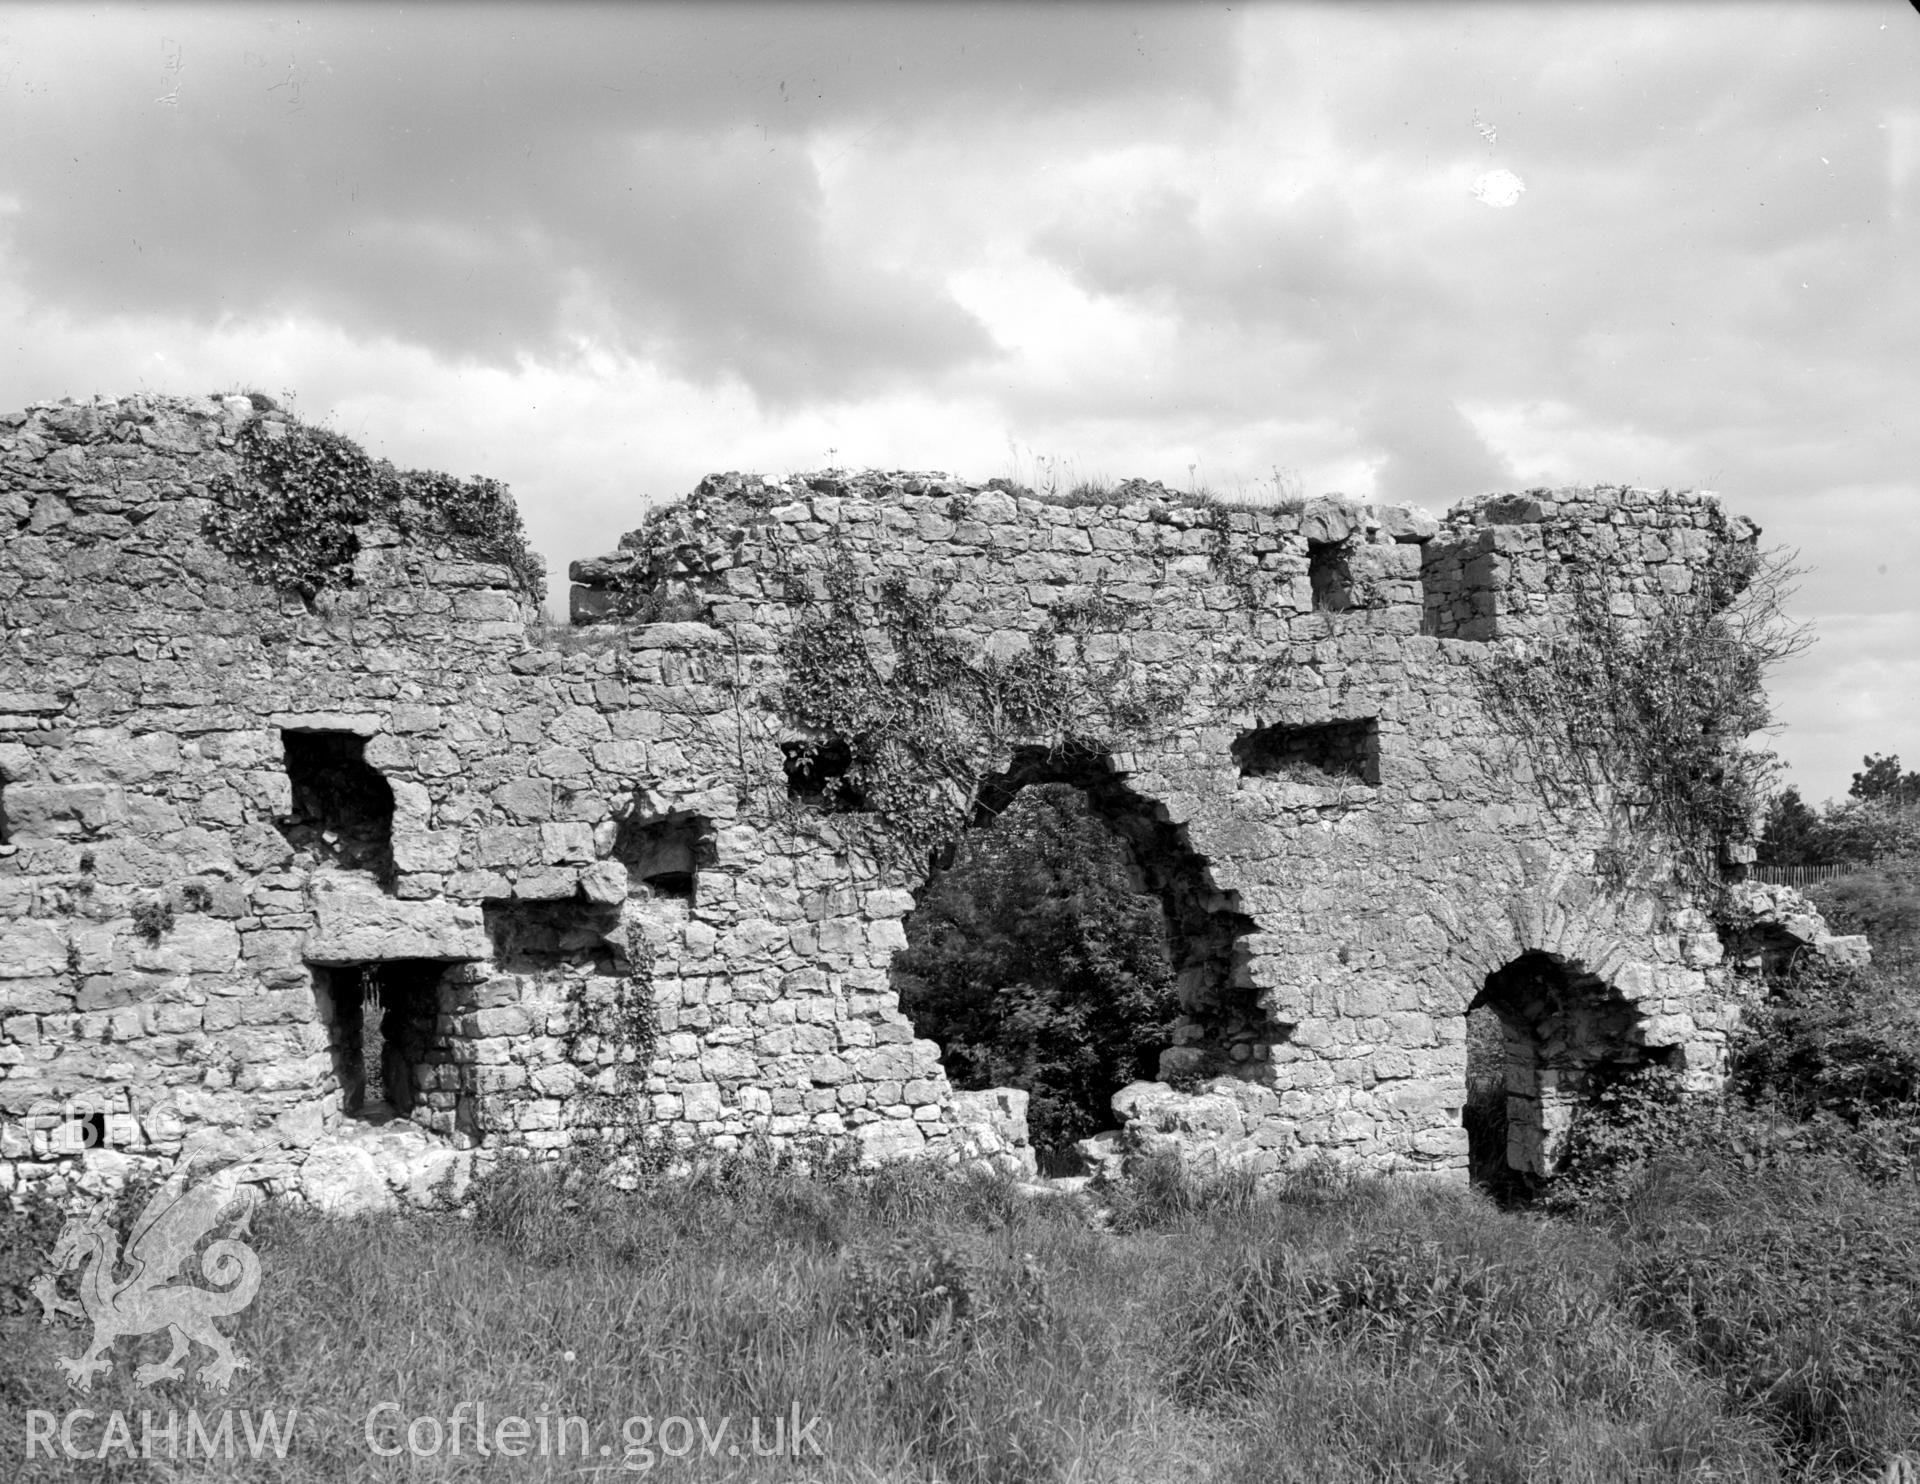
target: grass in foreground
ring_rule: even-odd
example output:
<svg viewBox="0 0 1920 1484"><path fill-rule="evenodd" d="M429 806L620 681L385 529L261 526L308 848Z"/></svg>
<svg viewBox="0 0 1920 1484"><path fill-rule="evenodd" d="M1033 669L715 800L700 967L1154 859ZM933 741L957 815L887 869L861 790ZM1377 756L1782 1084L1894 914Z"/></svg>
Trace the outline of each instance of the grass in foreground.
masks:
<svg viewBox="0 0 1920 1484"><path fill-rule="evenodd" d="M483 1185L472 1215L413 1214L339 1222L276 1210L256 1225L267 1281L253 1307L228 1326L253 1365L224 1400L177 1382L135 1389L131 1340L90 1399L67 1392L52 1358L79 1350L83 1332L0 1317L1 1456L16 1479L246 1478L265 1480L571 1478L597 1466L680 1479L974 1481L1835 1479L1873 1477L1893 1451L1920 1448L1911 1187L1872 1187L1843 1168L1814 1161L1748 1178L1738 1167L1651 1165L1613 1191L1602 1220L1504 1213L1473 1192L1405 1182L1302 1180L1271 1196L1162 1169L1120 1196L1111 1232L1096 1232L1069 1203L1027 1198L1006 1182L901 1168L868 1180L817 1180L743 1163L625 1195L555 1170L514 1169ZM136 1453L139 1411L299 1409L285 1457L250 1457L238 1422L235 1459L23 1458L26 1410L67 1411L130 1412ZM490 1431L506 1416L586 1419L589 1456L570 1430L567 1456L476 1456L469 1419L458 1456L446 1446L446 1419L485 1403ZM428 1457L407 1451L406 1423L435 1418L443 1441ZM1798 1280L1777 1238L1798 1231L1810 1266ZM787 1457L754 1458L752 1418L767 1449L779 1417ZM1870 1257L1850 1268L1830 1256L1841 1239ZM81 1422L75 1438L92 1455L102 1423ZM792 1426L820 1416L793 1456Z"/></svg>

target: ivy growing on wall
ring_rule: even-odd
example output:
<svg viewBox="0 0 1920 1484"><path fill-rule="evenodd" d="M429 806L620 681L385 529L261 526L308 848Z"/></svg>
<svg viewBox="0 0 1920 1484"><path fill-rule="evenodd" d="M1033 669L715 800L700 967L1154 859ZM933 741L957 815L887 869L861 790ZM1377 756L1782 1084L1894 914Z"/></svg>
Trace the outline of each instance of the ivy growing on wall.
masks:
<svg viewBox="0 0 1920 1484"><path fill-rule="evenodd" d="M1086 637L1122 625L1133 608L1104 591L1056 607L1025 647L1006 657L974 653L939 620L948 585L944 581L885 578L871 596L850 554L838 549L823 572L825 599L803 594L797 621L784 646L786 679L777 703L786 720L824 745L845 745L848 762L843 783L879 820L882 844L924 859L926 852L948 841L968 816L982 775L1016 740L1110 748L1165 727L1183 700L1180 686L1148 676L1125 651L1109 661L1088 658Z"/></svg>
<svg viewBox="0 0 1920 1484"><path fill-rule="evenodd" d="M625 937L627 968L625 974L576 976L568 982L566 997L570 1010L568 1033L563 1042L564 1058L584 1072L606 1055L612 1062L612 1087L590 1082L575 1101L574 1121L578 1127L598 1130L605 1152L618 1153L632 1146L646 1120L646 1082L658 1047L659 1025L653 990L654 955L640 922L628 922Z"/></svg>
<svg viewBox="0 0 1920 1484"><path fill-rule="evenodd" d="M539 601L545 594L542 565L527 546L520 517L504 484L484 477L464 479L431 471L396 470L389 462L372 460L355 442L333 431L282 418L257 416L246 423L235 441L241 474L218 485L207 528L210 539L263 582L311 600L320 590L351 587L360 528L378 516L392 522L404 537L445 541L470 558L507 565L523 589Z"/></svg>
<svg viewBox="0 0 1920 1484"><path fill-rule="evenodd" d="M1783 615L1794 571L1780 554L1764 556L1721 528L1713 530L1713 552L1687 592L1658 591L1622 602L1603 570L1586 563L1573 566L1571 612L1563 632L1548 641L1495 649L1476 673L1487 710L1528 749L1536 776L1550 798L1577 792L1620 809L1629 839L1654 839L1672 848L1681 875L1695 886L1715 883L1724 843L1749 838L1775 766L1772 754L1743 744L1770 721L1763 680L1773 665L1806 646L1808 633Z"/></svg>

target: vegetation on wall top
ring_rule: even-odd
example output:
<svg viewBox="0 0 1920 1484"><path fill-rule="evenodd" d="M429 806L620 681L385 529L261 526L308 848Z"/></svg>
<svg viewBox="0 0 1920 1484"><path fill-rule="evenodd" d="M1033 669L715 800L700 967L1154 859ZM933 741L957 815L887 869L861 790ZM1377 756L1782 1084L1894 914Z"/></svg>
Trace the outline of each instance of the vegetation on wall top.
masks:
<svg viewBox="0 0 1920 1484"><path fill-rule="evenodd" d="M351 587L360 528L376 518L391 522L404 537L444 541L470 558L506 565L524 590L538 602L545 596L544 571L528 546L518 512L504 484L481 476L464 479L433 471L399 470L385 460L375 460L345 436L289 418L258 416L245 423L236 441L241 474L218 485L206 531L219 547L265 583L311 600L320 590Z"/></svg>

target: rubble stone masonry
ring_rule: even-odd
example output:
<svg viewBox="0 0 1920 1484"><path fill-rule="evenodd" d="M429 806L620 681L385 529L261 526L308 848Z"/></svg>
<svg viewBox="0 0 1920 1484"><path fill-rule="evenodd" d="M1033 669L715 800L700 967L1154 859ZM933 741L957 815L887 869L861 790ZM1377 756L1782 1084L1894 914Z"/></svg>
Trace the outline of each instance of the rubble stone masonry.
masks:
<svg viewBox="0 0 1920 1484"><path fill-rule="evenodd" d="M1595 865L1610 828L1600 806L1547 805L1519 747L1482 710L1473 674L1493 645L1548 632L1564 617L1569 563L1603 563L1626 607L1693 583L1716 540L1754 540L1706 494L1581 488L1469 499L1442 518L1324 498L1280 510L1224 511L1131 485L1110 504L1053 503L933 475L716 476L605 558L575 563L571 626L549 625L507 568L362 526L351 585L306 599L260 586L204 535L245 421L264 416L246 399L135 398L113 404L44 404L0 419L0 1190L73 1174L76 1106L99 1164L203 1145L279 1152L288 1185L337 1210L413 1194L485 1151L555 1151L584 1138L847 1134L872 1158L1022 1156L1005 1099L957 1098L888 984L926 863L886 847L874 816L819 792L839 739L803 733L782 710L786 644L840 570L876 601L890 578L937 599L943 633L986 666L1039 643L1162 706L1132 730L1002 739L986 792L1050 778L1081 784L1167 905L1186 1018L1154 1083L1128 1090L1124 1110L1271 1170L1317 1155L1464 1178L1467 1007L1492 1004L1506 1029L1513 1163L1547 1168L1572 1095L1596 1069L1652 1059L1715 1079L1741 993L1720 935L1677 887L1617 886ZM1773 916L1809 942L1825 931L1787 902ZM376 1102L411 1121L364 1122Z"/></svg>

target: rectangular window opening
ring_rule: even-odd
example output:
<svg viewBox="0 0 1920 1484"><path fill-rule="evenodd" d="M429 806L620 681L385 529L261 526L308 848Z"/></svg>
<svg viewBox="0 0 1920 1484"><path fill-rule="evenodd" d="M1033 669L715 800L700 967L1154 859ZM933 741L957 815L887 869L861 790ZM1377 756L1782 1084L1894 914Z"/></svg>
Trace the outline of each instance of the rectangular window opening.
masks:
<svg viewBox="0 0 1920 1484"><path fill-rule="evenodd" d="M394 960L313 968L316 994L327 1029L335 1076L342 1094L342 1111L352 1118L376 1125L411 1117L427 1103L435 1063L445 1059L439 1044L440 983L449 964L436 960Z"/></svg>
<svg viewBox="0 0 1920 1484"><path fill-rule="evenodd" d="M698 871L715 863L715 848L711 821L689 811L675 811L652 817L630 815L618 823L612 855L627 868L631 888L636 894L679 900L691 905L696 897Z"/></svg>
<svg viewBox="0 0 1920 1484"><path fill-rule="evenodd" d="M386 885L393 881L392 828L395 797L386 779L364 760L366 738L351 732L288 730L283 733L285 762L292 793L292 810L275 824L290 845L322 863L371 872Z"/></svg>
<svg viewBox="0 0 1920 1484"><path fill-rule="evenodd" d="M823 741L798 740L781 743L789 798L809 808L838 813L866 812L870 807L863 793L850 776L853 765L851 747L845 740L836 738Z"/></svg>
<svg viewBox="0 0 1920 1484"><path fill-rule="evenodd" d="M1232 745L1231 753L1243 776L1277 778L1295 782L1325 785L1357 782L1377 787L1379 779L1378 719L1371 717L1309 725L1275 724L1242 732Z"/></svg>
<svg viewBox="0 0 1920 1484"><path fill-rule="evenodd" d="M1310 583L1314 610L1324 612L1343 612L1354 606L1353 584L1348 557L1347 542L1309 542L1308 546Z"/></svg>
<svg viewBox="0 0 1920 1484"><path fill-rule="evenodd" d="M604 973L615 972L615 944L620 938L621 911L618 905L574 900L544 901L487 901L483 908L487 929L494 946L496 963L504 972L535 973L560 965L570 965Z"/></svg>

